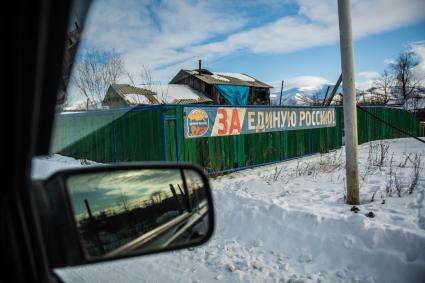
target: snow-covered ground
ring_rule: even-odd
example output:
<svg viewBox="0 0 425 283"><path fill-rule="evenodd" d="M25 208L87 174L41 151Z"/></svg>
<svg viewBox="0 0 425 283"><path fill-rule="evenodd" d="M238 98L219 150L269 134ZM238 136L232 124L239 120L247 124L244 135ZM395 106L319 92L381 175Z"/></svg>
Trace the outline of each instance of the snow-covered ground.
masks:
<svg viewBox="0 0 425 283"><path fill-rule="evenodd" d="M32 164L32 170L31 175L32 179L45 179L47 178L57 171L65 169L84 167L82 166L102 165L93 161L85 160L77 160L73 158L56 154L52 154L54 155L49 156L34 158Z"/></svg>
<svg viewBox="0 0 425 283"><path fill-rule="evenodd" d="M208 243L198 248L86 266L60 269L56 272L67 282L425 282L425 213L424 202L425 180L425 146L414 139L399 139L365 144L359 147L361 191L362 204L358 213L350 212L351 206L344 204L345 187L343 149L321 155L316 155L273 165L240 171L213 179L212 183L217 223L215 233ZM415 175L414 165L418 160L421 156L418 182L412 193L408 191ZM366 217L372 211L374 218ZM381 152L385 154L381 163Z"/></svg>

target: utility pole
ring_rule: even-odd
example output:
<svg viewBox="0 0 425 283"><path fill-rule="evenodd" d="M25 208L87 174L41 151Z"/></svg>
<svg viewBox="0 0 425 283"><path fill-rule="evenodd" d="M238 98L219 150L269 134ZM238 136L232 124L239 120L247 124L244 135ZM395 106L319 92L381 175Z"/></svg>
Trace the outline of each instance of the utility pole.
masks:
<svg viewBox="0 0 425 283"><path fill-rule="evenodd" d="M283 91L284 80L282 80L281 85L281 90L280 95L279 106L281 106L281 103Z"/></svg>
<svg viewBox="0 0 425 283"><path fill-rule="evenodd" d="M343 101L344 117L345 139L346 163L347 204L360 205L359 192L358 156L357 116L356 113L356 98L354 72L354 60L352 40L351 13L351 0L338 0L338 11L339 19L340 41L341 61L343 88Z"/></svg>

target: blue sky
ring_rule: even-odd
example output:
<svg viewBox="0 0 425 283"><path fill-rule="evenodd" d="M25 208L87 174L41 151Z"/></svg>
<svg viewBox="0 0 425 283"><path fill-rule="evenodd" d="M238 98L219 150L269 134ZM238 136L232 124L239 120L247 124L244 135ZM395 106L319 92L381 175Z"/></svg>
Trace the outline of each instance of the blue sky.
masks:
<svg viewBox="0 0 425 283"><path fill-rule="evenodd" d="M331 81L336 81L340 72L340 61L339 44L335 43L327 46L309 48L298 51L282 54L251 54L247 52L231 55L225 58L220 58L210 64L213 70L224 70L232 72L244 72L258 78L265 78L268 82L273 82L294 77L303 76L319 76ZM354 47L356 63L356 73L369 72L381 72L389 66L384 62L395 58L401 51L409 48L411 44L425 39L425 21L420 22L375 35L359 39L354 42ZM358 80L365 79L360 76Z"/></svg>
<svg viewBox="0 0 425 283"><path fill-rule="evenodd" d="M86 24L81 47L82 52L90 48L113 49L122 54L127 68L135 77L137 83L139 70L144 66L151 70L153 79L165 84L182 68L190 69L197 68L197 59L202 59L204 68L219 72L242 72L274 85L278 85L280 80L287 80L287 87L332 82L338 78L340 71L339 37L337 11L337 0L237 0L233 1L219 0L200 1L190 0L168 0L164 1L150 0L105 0L94 2ZM414 48L418 53L421 60L425 57L425 0L352 0L353 33L355 40L355 62L358 86L365 86L386 68L386 62L395 58L401 50ZM422 63L420 68L425 75L425 67Z"/></svg>

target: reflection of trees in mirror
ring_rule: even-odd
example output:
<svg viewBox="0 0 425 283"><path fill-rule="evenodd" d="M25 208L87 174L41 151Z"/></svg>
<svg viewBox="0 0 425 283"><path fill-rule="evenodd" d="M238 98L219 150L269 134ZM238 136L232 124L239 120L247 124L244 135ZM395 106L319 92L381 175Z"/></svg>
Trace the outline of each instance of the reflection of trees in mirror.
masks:
<svg viewBox="0 0 425 283"><path fill-rule="evenodd" d="M121 192L118 198L118 206L121 206L122 210L127 212L128 210L129 212L129 199L127 195L121 190Z"/></svg>
<svg viewBox="0 0 425 283"><path fill-rule="evenodd" d="M100 256L113 250L129 242L154 229L176 217L184 212L188 209L186 205L185 197L179 184L169 184L169 190L156 191L151 193L149 199L134 201L130 201L128 196L122 190L117 199L117 206L113 209L105 209L92 214L89 201L85 199L87 212L83 218L77 222L78 224L84 247L89 256Z"/></svg>
<svg viewBox="0 0 425 283"><path fill-rule="evenodd" d="M199 209L202 204L206 206L206 198L204 184L203 180L200 177L196 172L185 170L184 175L185 173L186 182L188 189L190 202L191 202L192 209L195 210Z"/></svg>

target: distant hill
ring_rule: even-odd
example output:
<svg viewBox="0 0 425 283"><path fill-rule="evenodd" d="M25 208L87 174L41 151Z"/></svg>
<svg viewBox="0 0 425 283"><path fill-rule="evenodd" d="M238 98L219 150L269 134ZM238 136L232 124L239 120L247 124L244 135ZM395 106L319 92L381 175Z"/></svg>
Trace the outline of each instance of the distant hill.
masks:
<svg viewBox="0 0 425 283"><path fill-rule="evenodd" d="M299 106L308 105L316 99L323 101L326 93L327 88L329 85L329 90L328 97L334 86L334 85L329 84L325 84L318 87L317 86L313 87L296 87L288 89L283 91L282 96L282 105L293 106ZM273 88L271 92L272 105L279 105L280 97L280 90ZM342 88L340 86L337 93L342 92Z"/></svg>

